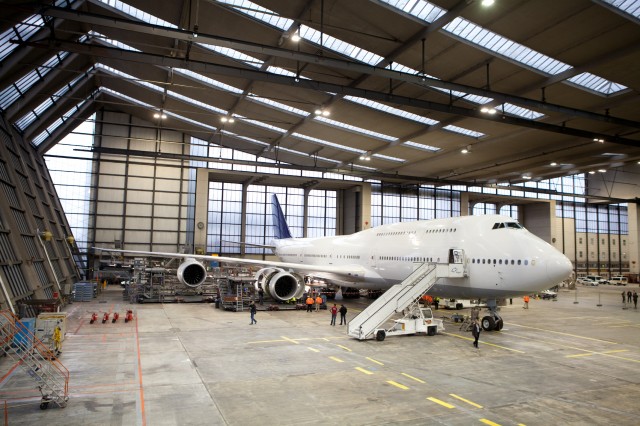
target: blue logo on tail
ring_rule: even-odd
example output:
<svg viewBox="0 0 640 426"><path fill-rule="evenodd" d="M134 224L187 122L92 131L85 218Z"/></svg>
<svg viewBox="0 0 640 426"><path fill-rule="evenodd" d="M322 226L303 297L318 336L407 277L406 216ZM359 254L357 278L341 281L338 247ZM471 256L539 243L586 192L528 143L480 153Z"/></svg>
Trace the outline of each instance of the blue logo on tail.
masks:
<svg viewBox="0 0 640 426"><path fill-rule="evenodd" d="M272 196L272 225L274 229L275 239L281 239L292 238L291 234L284 215L277 197L274 193Z"/></svg>

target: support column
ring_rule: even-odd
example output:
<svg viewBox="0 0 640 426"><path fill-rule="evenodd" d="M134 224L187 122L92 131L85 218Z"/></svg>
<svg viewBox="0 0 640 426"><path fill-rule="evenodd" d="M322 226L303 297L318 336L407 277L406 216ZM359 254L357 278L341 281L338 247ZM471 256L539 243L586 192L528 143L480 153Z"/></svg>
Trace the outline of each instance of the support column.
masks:
<svg viewBox="0 0 640 426"><path fill-rule="evenodd" d="M197 251L199 249L203 250L203 254L206 250L208 218L208 199L209 173L208 169L202 168L198 168L196 176L195 207L194 221L195 219L194 236L194 250Z"/></svg>

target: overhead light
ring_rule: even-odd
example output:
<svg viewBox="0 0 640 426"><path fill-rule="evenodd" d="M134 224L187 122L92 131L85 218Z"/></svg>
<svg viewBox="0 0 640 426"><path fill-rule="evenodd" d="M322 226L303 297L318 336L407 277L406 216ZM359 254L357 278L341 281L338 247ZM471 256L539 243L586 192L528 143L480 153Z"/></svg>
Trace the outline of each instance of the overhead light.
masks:
<svg viewBox="0 0 640 426"><path fill-rule="evenodd" d="M301 38L298 32L296 30L296 32L292 34L291 39L294 42L299 42Z"/></svg>
<svg viewBox="0 0 640 426"><path fill-rule="evenodd" d="M557 166L557 163L556 162L552 162L551 161L550 166Z"/></svg>
<svg viewBox="0 0 640 426"><path fill-rule="evenodd" d="M330 115L330 111L327 109L322 108L318 108L313 112L317 115L320 115L325 116L325 117Z"/></svg>
<svg viewBox="0 0 640 426"><path fill-rule="evenodd" d="M601 173L605 173L606 171L606 169L599 169L598 172Z"/></svg>
<svg viewBox="0 0 640 426"><path fill-rule="evenodd" d="M156 119L166 119L167 117L167 115L163 112L162 111L154 113L153 117Z"/></svg>
<svg viewBox="0 0 640 426"><path fill-rule="evenodd" d="M594 142L603 143L605 142L605 140L601 138L594 138L593 140Z"/></svg>
<svg viewBox="0 0 640 426"><path fill-rule="evenodd" d="M522 175L523 180L524 179L528 179L527 180L531 179L531 176L527 175Z"/></svg>
<svg viewBox="0 0 640 426"><path fill-rule="evenodd" d="M485 7L487 7L492 6L495 2L495 0L482 0L481 5Z"/></svg>
<svg viewBox="0 0 640 426"><path fill-rule="evenodd" d="M235 121L234 117L230 116L225 116L221 117L221 122L226 123L234 123Z"/></svg>
<svg viewBox="0 0 640 426"><path fill-rule="evenodd" d="M471 145L467 145L467 146L462 149L461 148L461 152L462 154L466 154L470 152L471 152Z"/></svg>
<svg viewBox="0 0 640 426"><path fill-rule="evenodd" d="M595 171L591 170L593 171L589 171L588 173L593 175L594 173L595 175Z"/></svg>
<svg viewBox="0 0 640 426"><path fill-rule="evenodd" d="M492 115L496 113L497 112L495 108L482 107L480 111L483 113Z"/></svg>
<svg viewBox="0 0 640 426"><path fill-rule="evenodd" d="M371 155L370 151L368 151L363 153L362 153L359 158L360 160L365 161L370 161L371 157Z"/></svg>

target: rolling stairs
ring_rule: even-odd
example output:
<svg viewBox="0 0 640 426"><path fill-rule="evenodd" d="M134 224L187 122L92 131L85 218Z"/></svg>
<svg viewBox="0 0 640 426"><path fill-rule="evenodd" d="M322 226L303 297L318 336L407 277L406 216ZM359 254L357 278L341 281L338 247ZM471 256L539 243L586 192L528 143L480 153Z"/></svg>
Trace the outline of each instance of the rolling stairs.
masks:
<svg viewBox="0 0 640 426"><path fill-rule="evenodd" d="M54 403L64 409L69 398L68 393L69 371L57 360L53 351L38 339L25 327L19 322L18 318L9 311L0 311L0 339L3 352L26 372L34 381L42 396L40 408L44 410L48 407L49 403ZM20 338L15 338L18 334Z"/></svg>

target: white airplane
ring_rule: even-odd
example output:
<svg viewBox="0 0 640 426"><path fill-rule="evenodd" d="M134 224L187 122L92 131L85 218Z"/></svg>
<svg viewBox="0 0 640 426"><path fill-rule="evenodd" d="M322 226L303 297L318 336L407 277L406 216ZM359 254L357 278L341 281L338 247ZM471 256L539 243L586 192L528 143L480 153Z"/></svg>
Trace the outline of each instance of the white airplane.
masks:
<svg viewBox="0 0 640 426"><path fill-rule="evenodd" d="M275 300L282 301L300 297L305 290L304 275L320 278L332 286L346 286L364 289L386 289L403 281L423 262L454 263L453 256L460 256L465 270L464 278L440 278L429 291L429 295L447 298L486 300L492 319L483 318L482 324L485 329L502 329L502 320L497 311L497 299L516 297L539 292L554 286L570 276L573 267L569 259L551 245L529 232L510 217L497 215L467 216L383 225L344 236L309 238L292 238L276 196L272 200L273 225L276 237L272 248L280 261L256 260L230 257L104 249L97 250L152 256L185 259L178 269L178 278L185 284L193 287L201 285L206 280L206 270L199 260L264 266L256 275L256 286L262 286Z"/></svg>

